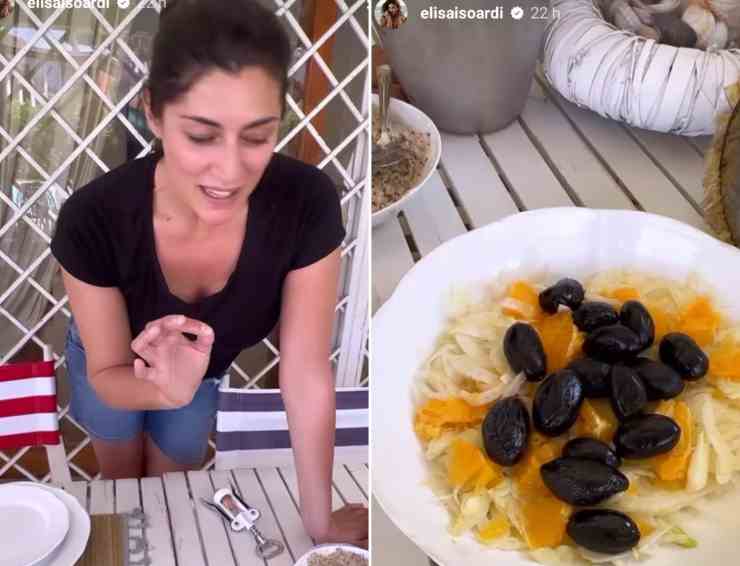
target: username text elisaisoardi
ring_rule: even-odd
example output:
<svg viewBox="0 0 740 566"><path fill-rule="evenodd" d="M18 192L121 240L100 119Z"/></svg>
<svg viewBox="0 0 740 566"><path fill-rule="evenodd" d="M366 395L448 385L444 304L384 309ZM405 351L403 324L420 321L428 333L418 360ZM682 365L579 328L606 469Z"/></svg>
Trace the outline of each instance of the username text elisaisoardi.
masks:
<svg viewBox="0 0 740 566"><path fill-rule="evenodd" d="M421 10L420 15L422 19L441 20L483 20L488 19L495 20L503 18L503 6L498 6L488 9L478 9L462 8L458 6L450 8L440 8L436 6L431 6Z"/></svg>

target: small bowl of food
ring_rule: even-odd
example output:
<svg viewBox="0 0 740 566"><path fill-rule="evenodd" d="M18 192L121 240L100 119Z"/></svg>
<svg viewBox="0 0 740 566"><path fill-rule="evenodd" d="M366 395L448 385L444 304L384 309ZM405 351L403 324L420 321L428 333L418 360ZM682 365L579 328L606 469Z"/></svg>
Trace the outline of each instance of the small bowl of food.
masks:
<svg viewBox="0 0 740 566"><path fill-rule="evenodd" d="M400 212L419 192L422 187L436 170L441 154L441 138L437 128L431 119L414 106L391 97L389 107L391 134L393 138L399 139L402 147L408 152L409 158L389 167L374 169L372 176L372 219L373 227L377 227ZM373 94L373 140L377 140L380 134L380 121L377 115L378 97Z"/></svg>
<svg viewBox="0 0 740 566"><path fill-rule="evenodd" d="M298 559L294 566L368 566L369 562L369 551L355 546L343 544L327 544L315 547Z"/></svg>

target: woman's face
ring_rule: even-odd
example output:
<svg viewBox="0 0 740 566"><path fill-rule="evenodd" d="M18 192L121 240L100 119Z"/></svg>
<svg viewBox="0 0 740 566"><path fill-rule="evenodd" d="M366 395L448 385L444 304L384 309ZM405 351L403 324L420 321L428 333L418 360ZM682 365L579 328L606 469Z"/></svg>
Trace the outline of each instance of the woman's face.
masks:
<svg viewBox="0 0 740 566"><path fill-rule="evenodd" d="M255 188L271 158L277 141L281 113L280 86L263 68L249 67L235 75L218 70L207 73L178 100L165 106L160 121L148 114L151 130L161 138L165 153L165 163L159 182L174 194L204 222L216 224L227 221L236 213L242 211L247 198Z"/></svg>
<svg viewBox="0 0 740 566"><path fill-rule="evenodd" d="M391 15L395 16L398 13L399 9L398 5L391 3L388 7L388 11L389 11Z"/></svg>

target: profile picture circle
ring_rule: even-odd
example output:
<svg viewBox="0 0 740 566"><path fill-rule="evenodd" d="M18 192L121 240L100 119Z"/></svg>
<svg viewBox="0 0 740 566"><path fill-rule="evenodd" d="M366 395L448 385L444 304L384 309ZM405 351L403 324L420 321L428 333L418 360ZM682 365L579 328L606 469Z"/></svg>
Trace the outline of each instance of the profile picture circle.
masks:
<svg viewBox="0 0 740 566"><path fill-rule="evenodd" d="M376 23L382 28L387 29L397 29L408 19L408 9L405 0L379 0L376 5L374 13Z"/></svg>
<svg viewBox="0 0 740 566"><path fill-rule="evenodd" d="M0 19L10 16L13 12L14 8L15 0L0 0Z"/></svg>

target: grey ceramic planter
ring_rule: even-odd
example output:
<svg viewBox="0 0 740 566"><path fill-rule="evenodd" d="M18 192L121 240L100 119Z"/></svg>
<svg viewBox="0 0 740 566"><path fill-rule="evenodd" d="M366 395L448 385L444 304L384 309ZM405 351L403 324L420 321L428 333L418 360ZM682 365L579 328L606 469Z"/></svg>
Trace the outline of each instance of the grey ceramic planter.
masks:
<svg viewBox="0 0 740 566"><path fill-rule="evenodd" d="M517 118L524 108L544 35L547 1L535 3L528 0L465 0L436 0L430 3L408 3L408 20L395 30L380 29L380 33L387 58L403 88L421 110L428 114L441 130L453 133L486 133L503 128ZM502 20L439 19L421 19L423 9L431 16L430 4L440 9L490 10L501 6ZM521 6L525 13L520 20L512 19L510 12L513 6ZM532 18L536 13L541 19Z"/></svg>

